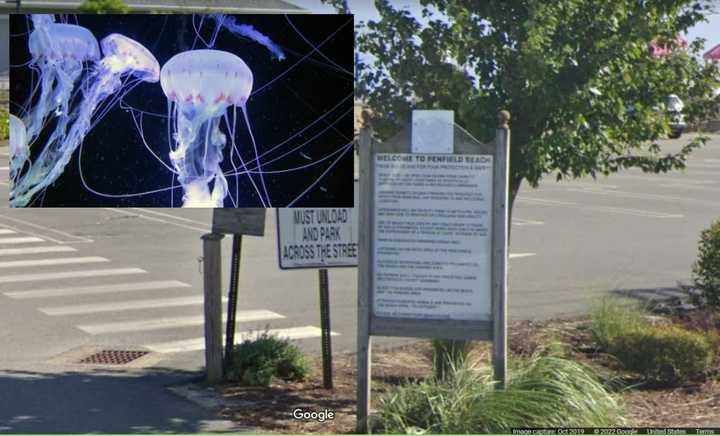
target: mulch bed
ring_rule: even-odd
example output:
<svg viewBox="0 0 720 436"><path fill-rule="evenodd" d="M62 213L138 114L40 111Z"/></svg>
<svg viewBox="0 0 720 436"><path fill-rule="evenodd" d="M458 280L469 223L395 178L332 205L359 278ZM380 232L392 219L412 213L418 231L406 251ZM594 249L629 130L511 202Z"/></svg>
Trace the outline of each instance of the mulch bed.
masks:
<svg viewBox="0 0 720 436"><path fill-rule="evenodd" d="M597 368L602 377L621 379L625 384L637 386L620 392L625 408L629 426L646 427L690 427L707 425L714 420L720 420L720 377L692 381L681 386L669 387L643 385L636 374L625 373L611 357L598 352L592 345L586 316L542 321L518 321L510 323L508 342L509 352L514 355L529 356L546 342L558 341L567 344L574 358ZM354 355L335 355L333 364L334 389L328 390L322 387L321 361L316 357L312 362L314 372L308 381L300 383L273 382L269 388L253 388L230 384L221 385L217 390L227 399L244 401L243 406L224 410L222 415L244 426L254 427L263 432L296 433L353 433L355 429L356 368ZM395 385L423 379L431 374L431 347L428 341L421 341L397 348L373 351L373 405ZM675 317L671 320L686 327L706 330L714 328L720 330L720 320L699 312ZM322 422L295 420L291 413L297 408L318 412L327 409L335 412L334 419ZM473 352L476 358L489 360L490 344L480 342Z"/></svg>

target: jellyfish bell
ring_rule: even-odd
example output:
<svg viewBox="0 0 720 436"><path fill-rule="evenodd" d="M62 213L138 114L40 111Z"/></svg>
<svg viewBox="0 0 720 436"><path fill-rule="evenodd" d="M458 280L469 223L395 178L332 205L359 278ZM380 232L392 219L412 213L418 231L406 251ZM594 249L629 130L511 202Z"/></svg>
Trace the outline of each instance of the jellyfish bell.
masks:
<svg viewBox="0 0 720 436"><path fill-rule="evenodd" d="M253 87L253 75L249 67L240 57L228 52L209 49L185 51L176 55L163 65L160 74L160 84L168 100L169 119L174 130L175 147L171 146L170 158L183 188L183 206L223 207L227 191L227 183L220 165L227 138L220 130L220 121L224 118L234 145L234 126L228 120L226 114L229 107L240 107L247 121L246 104ZM249 173L250 180L264 206L265 202ZM257 152L253 138L256 160Z"/></svg>
<svg viewBox="0 0 720 436"><path fill-rule="evenodd" d="M51 63L72 60L78 62L100 59L100 53L97 40L88 29L78 25L50 22L38 27L29 35L29 50L34 59L38 59Z"/></svg>
<svg viewBox="0 0 720 436"><path fill-rule="evenodd" d="M132 39L120 34L115 33L107 36L101 42L102 50L104 57L101 63L106 68L113 74L123 74L127 72L131 73L140 80L153 83L158 82L160 74L160 69L159 64L155 57L143 45Z"/></svg>
<svg viewBox="0 0 720 436"><path fill-rule="evenodd" d="M25 126L21 119L10 113L9 118L10 136L9 140L10 162L10 179L13 180L17 174L21 171L22 167L29 158L29 150L27 142L27 134Z"/></svg>
<svg viewBox="0 0 720 436"><path fill-rule="evenodd" d="M58 117L66 117L69 112L70 101L75 84L83 72L85 63L99 59L100 54L98 42L88 29L76 25L50 22L39 20L42 24L35 28L29 36L29 49L32 56L31 66L39 72L40 88L40 95L24 119L27 130L27 136L28 144L32 144L39 134L46 120L51 113ZM60 133L65 129L67 118L61 118L56 130ZM29 107L32 102L32 95L28 102Z"/></svg>
<svg viewBox="0 0 720 436"><path fill-rule="evenodd" d="M253 76L251 70L241 58L229 52L209 49L202 49L183 52L174 56L162 67L160 80L161 86L168 99L176 104L182 109L191 109L202 107L209 112L220 112L232 105L241 106L245 104L251 92L253 84Z"/></svg>

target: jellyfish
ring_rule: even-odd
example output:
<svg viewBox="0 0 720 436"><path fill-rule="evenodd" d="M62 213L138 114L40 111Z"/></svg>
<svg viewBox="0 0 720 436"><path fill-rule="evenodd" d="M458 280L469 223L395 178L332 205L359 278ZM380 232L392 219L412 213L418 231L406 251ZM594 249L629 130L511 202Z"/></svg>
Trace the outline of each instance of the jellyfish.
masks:
<svg viewBox="0 0 720 436"><path fill-rule="evenodd" d="M9 119L10 133L9 143L10 155L10 180L13 181L24 165L28 162L29 154L29 150L27 142L27 132L24 124L21 119L10 113Z"/></svg>
<svg viewBox="0 0 720 436"><path fill-rule="evenodd" d="M255 153L255 166L260 167L256 144L246 111L246 103L252 89L253 73L240 57L224 51L203 49L183 52L176 55L163 66L160 75L161 86L168 100L168 121L174 130L172 136L176 146L170 143L170 158L183 190L183 207L223 207L228 185L220 165L223 158L223 149L227 141L226 136L220 130L221 118L225 120L234 149L235 107L241 107L250 135ZM262 171L258 171L263 192L261 193L250 172L245 172L264 207L271 207ZM228 107L233 107L233 122L228 121ZM240 157L242 168L247 169L244 160Z"/></svg>
<svg viewBox="0 0 720 436"><path fill-rule="evenodd" d="M71 24L55 23L51 21L52 16L38 15L32 17L35 27L29 38L29 49L32 56L31 67L39 70L39 87L40 94L36 102L24 119L27 130L27 144L33 144L51 113L58 117L56 129L60 135L66 126L71 96L75 84L84 70L85 62L99 60L100 54L97 41L90 31L83 27Z"/></svg>
<svg viewBox="0 0 720 436"><path fill-rule="evenodd" d="M83 85L85 92L82 100L70 118L75 120L67 134L60 138L52 136L32 166L13 187L10 194L10 202L13 207L26 206L34 195L51 184L60 176L75 150L90 130L100 119L92 119L98 106L110 96L116 94L122 89L129 89L142 82L155 83L159 81L160 67L155 57L141 44L125 36L118 34L111 34L101 41L103 57L95 66ZM100 116L101 118L118 99L118 97L103 109Z"/></svg>

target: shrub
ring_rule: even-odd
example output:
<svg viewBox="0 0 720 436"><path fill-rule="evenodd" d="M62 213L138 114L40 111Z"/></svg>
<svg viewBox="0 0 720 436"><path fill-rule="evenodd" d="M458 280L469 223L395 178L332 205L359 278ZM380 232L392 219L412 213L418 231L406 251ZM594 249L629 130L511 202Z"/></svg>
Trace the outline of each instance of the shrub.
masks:
<svg viewBox="0 0 720 436"><path fill-rule="evenodd" d="M9 137L9 113L5 110L0 110L0 140L7 140Z"/></svg>
<svg viewBox="0 0 720 436"><path fill-rule="evenodd" d="M80 10L84 13L93 13L97 14L114 13L129 13L129 7L125 4L123 0L85 0L80 6Z"/></svg>
<svg viewBox="0 0 720 436"><path fill-rule="evenodd" d="M674 383L705 374L712 364L717 345L715 339L708 335L701 332L692 331L673 325L660 325L650 326L643 330L632 332L625 336L617 337L609 350L627 369L642 374L647 378L666 383Z"/></svg>
<svg viewBox="0 0 720 436"><path fill-rule="evenodd" d="M701 290L707 305L716 309L720 309L720 220L717 220L707 229L702 232L700 237L698 258L693 267L693 279L696 287Z"/></svg>
<svg viewBox="0 0 720 436"><path fill-rule="evenodd" d="M463 367L467 359L472 346L472 342L463 340L454 340L438 339L432 341L433 349L433 369L435 378L442 379L453 374L453 369Z"/></svg>
<svg viewBox="0 0 720 436"><path fill-rule="evenodd" d="M487 368L480 370L465 365L455 369L452 377L434 378L415 384L404 385L381 399L379 414L373 423L377 430L388 433L504 433L515 427L609 426L623 424L620 406L613 396L607 391L588 367L564 358L560 353L552 350L543 350L526 359L511 360L508 382L504 390L498 390Z"/></svg>
<svg viewBox="0 0 720 436"><path fill-rule="evenodd" d="M297 346L291 343L286 339L281 339L264 331L254 339L247 339L233 349L233 356L232 365L225 372L225 379L231 381L238 381L246 385L255 386L268 386L273 377L291 381L297 381L305 379L308 375L310 370L307 361Z"/></svg>

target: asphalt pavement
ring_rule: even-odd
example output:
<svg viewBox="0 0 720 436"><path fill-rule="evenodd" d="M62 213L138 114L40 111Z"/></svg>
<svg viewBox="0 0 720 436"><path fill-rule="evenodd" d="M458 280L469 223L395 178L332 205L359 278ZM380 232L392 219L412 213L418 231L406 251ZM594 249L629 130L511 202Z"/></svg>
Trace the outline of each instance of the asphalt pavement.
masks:
<svg viewBox="0 0 720 436"><path fill-rule="evenodd" d="M201 245L200 237L209 230L211 210L129 209L4 209L0 213L0 432L34 433L65 432L209 431L230 429L231 424L169 393L162 387L198 376L203 364ZM523 187L514 209L511 244L509 310L512 319L539 319L585 311L595 297L613 292L645 299L676 293L678 283L688 283L700 232L720 216L720 136L715 135L706 147L692 155L687 171L660 175L628 171L595 181L588 179L555 183L550 176L537 190ZM238 333L269 329L294 338L307 352L317 352L320 346L317 270L280 271L277 265L274 214L268 212L265 237L244 237L239 292ZM334 352L353 352L355 347L356 269L346 268L330 270L331 308ZM77 363L79 356L102 349L152 351L147 368L111 370ZM0 196L7 196L7 167L0 167ZM685 143L687 138L663 143L664 148L677 149ZM230 240L225 238L224 272L227 276Z"/></svg>

